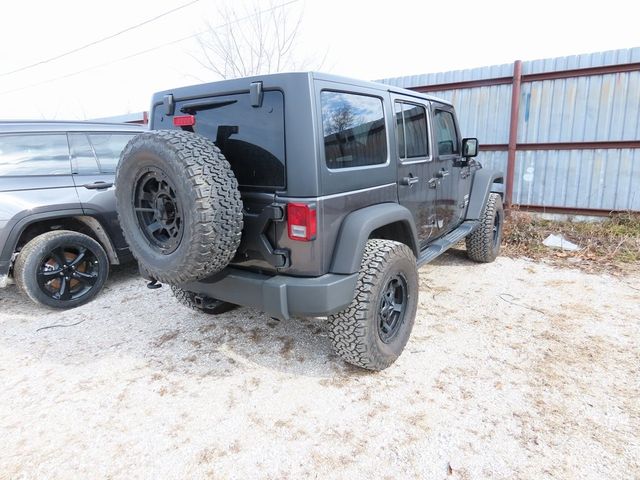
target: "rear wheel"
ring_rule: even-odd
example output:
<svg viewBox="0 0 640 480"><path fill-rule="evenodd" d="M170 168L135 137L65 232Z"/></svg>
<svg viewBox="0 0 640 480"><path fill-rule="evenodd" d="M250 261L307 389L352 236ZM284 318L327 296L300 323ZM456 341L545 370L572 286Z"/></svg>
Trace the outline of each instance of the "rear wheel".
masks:
<svg viewBox="0 0 640 480"><path fill-rule="evenodd" d="M480 219L480 224L466 239L467 256L474 261L484 263L493 262L497 257L500 251L504 218L504 213L501 196L495 193L490 193L481 218Z"/></svg>
<svg viewBox="0 0 640 480"><path fill-rule="evenodd" d="M54 308L72 308L88 302L100 292L108 276L109 264L105 251L95 240L83 234L71 231L53 231L42 234L28 242L21 250L14 265L14 276L18 287L35 302Z"/></svg>
<svg viewBox="0 0 640 480"><path fill-rule="evenodd" d="M374 239L367 242L362 261L354 299L347 309L329 317L329 336L337 353L347 362L366 369L379 370L387 368L399 357L408 341L415 319L419 289L416 259L409 247L396 241Z"/></svg>
<svg viewBox="0 0 640 480"><path fill-rule="evenodd" d="M120 223L131 251L143 269L150 277L169 284L178 284L198 280L222 270L232 259L240 242L243 223L241 198L236 180L228 162L213 142L195 134L183 131L156 131L139 135L130 141L123 152L116 174L116 199Z"/></svg>

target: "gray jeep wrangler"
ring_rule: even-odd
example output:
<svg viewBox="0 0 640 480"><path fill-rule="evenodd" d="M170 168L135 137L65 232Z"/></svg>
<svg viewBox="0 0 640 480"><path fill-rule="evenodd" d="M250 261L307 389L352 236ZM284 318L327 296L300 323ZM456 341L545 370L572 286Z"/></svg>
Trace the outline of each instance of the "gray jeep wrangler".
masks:
<svg viewBox="0 0 640 480"><path fill-rule="evenodd" d="M487 170L474 160L478 147L476 138L461 139L454 109L448 102L407 90L316 73L286 73L217 82L169 90L153 95L151 130L132 139L123 152L116 176L117 209L125 237L146 278L169 284L178 300L191 307L215 314L236 305L251 306L283 320L293 316L328 316L328 333L337 353L347 362L371 370L385 369L399 357L409 338L416 314L419 292L418 269L466 237L468 257L479 262L492 262L499 253L503 219L500 191L503 174Z"/></svg>

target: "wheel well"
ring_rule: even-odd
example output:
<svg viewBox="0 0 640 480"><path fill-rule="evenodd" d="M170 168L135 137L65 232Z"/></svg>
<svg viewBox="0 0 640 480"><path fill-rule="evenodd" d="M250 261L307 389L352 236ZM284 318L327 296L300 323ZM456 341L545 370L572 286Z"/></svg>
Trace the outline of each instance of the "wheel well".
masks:
<svg viewBox="0 0 640 480"><path fill-rule="evenodd" d="M504 181L503 177L498 177L493 180L491 189L491 193L498 193L501 197L502 200L504 200L505 188Z"/></svg>
<svg viewBox="0 0 640 480"><path fill-rule="evenodd" d="M114 250L108 239L100 230L99 223L93 219L98 225L99 231L97 232L91 227L91 223L87 221L85 217L64 217L54 219L42 220L29 224L22 232L19 237L14 251L18 252L30 241L34 238L46 232L60 230L68 230L84 234L90 237L99 243L105 250L109 259L110 263L119 263Z"/></svg>
<svg viewBox="0 0 640 480"><path fill-rule="evenodd" d="M411 248L416 256L418 255L417 248L414 244L412 232L407 223L402 221L392 223L382 226L371 232L368 239L376 239L393 240L405 244Z"/></svg>

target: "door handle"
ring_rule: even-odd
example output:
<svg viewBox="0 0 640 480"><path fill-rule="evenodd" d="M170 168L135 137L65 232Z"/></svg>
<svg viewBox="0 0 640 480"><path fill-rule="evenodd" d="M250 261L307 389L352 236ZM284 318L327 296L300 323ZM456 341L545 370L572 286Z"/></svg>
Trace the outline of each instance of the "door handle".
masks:
<svg viewBox="0 0 640 480"><path fill-rule="evenodd" d="M437 173L437 175L439 178L443 178L449 175L451 173L447 170L443 169Z"/></svg>
<svg viewBox="0 0 640 480"><path fill-rule="evenodd" d="M84 188L89 189L105 189L109 188L113 186L113 182L111 182L97 181L97 182L82 185Z"/></svg>
<svg viewBox="0 0 640 480"><path fill-rule="evenodd" d="M411 186L419 181L419 177L409 176L405 177L403 177L401 181L400 180L401 185Z"/></svg>

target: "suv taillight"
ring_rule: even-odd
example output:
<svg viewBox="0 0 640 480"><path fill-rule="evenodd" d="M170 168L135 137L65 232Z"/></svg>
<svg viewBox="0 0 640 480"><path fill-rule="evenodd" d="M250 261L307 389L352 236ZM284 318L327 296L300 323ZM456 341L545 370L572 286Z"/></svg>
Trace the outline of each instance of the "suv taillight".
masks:
<svg viewBox="0 0 640 480"><path fill-rule="evenodd" d="M180 115L182 116L177 116L173 117L173 122L175 126L183 127L184 126L194 126L196 122L195 117L194 115Z"/></svg>
<svg viewBox="0 0 640 480"><path fill-rule="evenodd" d="M288 203L287 208L288 236L291 240L304 241L310 241L315 239L317 232L317 220L316 209L307 204L299 203Z"/></svg>

